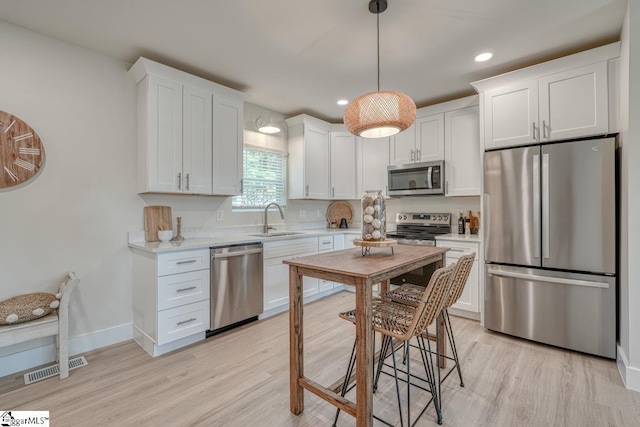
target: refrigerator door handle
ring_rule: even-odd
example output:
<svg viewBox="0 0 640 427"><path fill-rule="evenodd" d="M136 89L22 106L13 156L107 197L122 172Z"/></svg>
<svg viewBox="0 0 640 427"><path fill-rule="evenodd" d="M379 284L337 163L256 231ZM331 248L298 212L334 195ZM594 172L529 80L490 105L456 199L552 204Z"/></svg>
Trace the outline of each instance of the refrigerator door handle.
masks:
<svg viewBox="0 0 640 427"><path fill-rule="evenodd" d="M542 158L542 241L543 245L542 252L543 259L548 259L550 256L550 245L549 241L550 233L550 226L549 221L550 217L549 208L549 153L543 153Z"/></svg>
<svg viewBox="0 0 640 427"><path fill-rule="evenodd" d="M609 283L603 282L581 280L564 278L536 275L507 271L488 269L486 274L497 276L529 280L532 281L549 282L553 283L589 287L593 287L607 289L609 288Z"/></svg>
<svg viewBox="0 0 640 427"><path fill-rule="evenodd" d="M537 154L533 156L532 172L533 176L533 213L534 243L534 257L539 259L540 253L540 180L539 159L539 155Z"/></svg>

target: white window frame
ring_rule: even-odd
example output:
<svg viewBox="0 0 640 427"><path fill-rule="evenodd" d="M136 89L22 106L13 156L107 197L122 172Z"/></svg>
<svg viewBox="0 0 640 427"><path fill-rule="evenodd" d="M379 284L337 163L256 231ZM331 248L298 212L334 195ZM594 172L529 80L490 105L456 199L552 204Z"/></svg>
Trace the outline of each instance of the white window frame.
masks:
<svg viewBox="0 0 640 427"><path fill-rule="evenodd" d="M249 212L262 210L269 202L276 202L284 209L286 208L287 196L287 154L280 151L267 150L246 145L243 149L243 195L232 197L232 211L239 212ZM274 172L280 175L281 179L279 183L272 179L264 179L260 177L252 176L249 157L252 153L264 153L267 161L267 166L274 167ZM275 186L280 188L271 189L270 195L264 196L260 199L258 187L262 183L265 187ZM257 195L255 199L261 200L255 203L250 203L249 197L251 192L255 190ZM276 159L281 161L279 171Z"/></svg>

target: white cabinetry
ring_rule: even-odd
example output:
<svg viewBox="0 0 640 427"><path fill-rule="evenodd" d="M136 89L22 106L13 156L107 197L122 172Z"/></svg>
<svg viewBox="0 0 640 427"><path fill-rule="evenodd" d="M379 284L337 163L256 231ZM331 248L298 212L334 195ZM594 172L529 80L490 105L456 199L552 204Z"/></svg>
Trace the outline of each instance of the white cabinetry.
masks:
<svg viewBox="0 0 640 427"><path fill-rule="evenodd" d="M444 113L445 114L445 196L479 196L481 179L481 157L479 127L479 108L477 105Z"/></svg>
<svg viewBox="0 0 640 427"><path fill-rule="evenodd" d="M137 85L138 107L138 192L232 195L239 194L242 176L242 132L244 95L231 89L141 57L129 70Z"/></svg>
<svg viewBox="0 0 640 427"><path fill-rule="evenodd" d="M208 249L164 253L157 255L134 250L133 265L134 276L133 295L133 329L135 341L151 355L156 356L203 339L210 323L210 262Z"/></svg>
<svg viewBox="0 0 640 427"><path fill-rule="evenodd" d="M330 166L330 139L329 124L307 115L301 115L286 120L289 132L289 181L288 185L289 191L288 198L293 199L330 199Z"/></svg>
<svg viewBox="0 0 640 427"><path fill-rule="evenodd" d="M284 260L291 259L302 256L314 255L318 253L318 237L305 237L303 238L291 239L265 242L263 248L263 263L264 267L263 271L264 299L264 312L279 307L287 307L289 300L289 266L283 263ZM307 297L318 292L318 279L303 277L303 296Z"/></svg>
<svg viewBox="0 0 640 427"><path fill-rule="evenodd" d="M334 250L334 236L330 235L325 236L318 237L318 252L319 254L331 252ZM322 279L319 279L318 292L324 292L333 289L334 285L334 282Z"/></svg>
<svg viewBox="0 0 640 427"><path fill-rule="evenodd" d="M429 107L425 107L427 108L418 110L415 122L405 131L391 137L390 152L390 164L396 165L417 162L435 161L444 159L444 116L442 113L425 115Z"/></svg>
<svg viewBox="0 0 640 427"><path fill-rule="evenodd" d="M436 241L436 246L441 247L447 247L451 249L446 254L446 265L449 265L457 261L460 256L475 252L476 256L466 284L462 294L458 301L451 307L455 310L451 312L478 320L480 319L480 280L479 271L480 243L471 241L466 241L456 238L449 240L439 237Z"/></svg>
<svg viewBox="0 0 640 427"><path fill-rule="evenodd" d="M356 149L357 190L356 194L361 195L368 190L381 190L383 195L387 196L388 189L387 180L387 168L389 164L389 150L390 144L388 136L387 138L357 138L356 143Z"/></svg>
<svg viewBox="0 0 640 427"><path fill-rule="evenodd" d="M617 56L618 44L606 46L482 81L473 83L476 89L483 93L484 129L485 149L491 149L603 134L609 133L609 90L608 59Z"/></svg>
<svg viewBox="0 0 640 427"><path fill-rule="evenodd" d="M345 200L352 200L358 198L356 193L357 189L356 170L356 137L352 134L348 132L330 131L330 138L331 141L330 150L331 199Z"/></svg>

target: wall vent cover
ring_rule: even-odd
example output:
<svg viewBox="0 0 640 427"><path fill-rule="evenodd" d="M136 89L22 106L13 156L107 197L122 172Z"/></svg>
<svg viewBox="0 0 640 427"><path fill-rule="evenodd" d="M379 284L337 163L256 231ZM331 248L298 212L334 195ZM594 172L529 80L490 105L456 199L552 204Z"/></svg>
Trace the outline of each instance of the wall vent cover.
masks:
<svg viewBox="0 0 640 427"><path fill-rule="evenodd" d="M59 365L58 364L43 368L31 372L24 375L24 381L25 385L29 384L55 376L59 375ZM88 365L88 363L83 355L69 360L69 370L73 370L73 369Z"/></svg>

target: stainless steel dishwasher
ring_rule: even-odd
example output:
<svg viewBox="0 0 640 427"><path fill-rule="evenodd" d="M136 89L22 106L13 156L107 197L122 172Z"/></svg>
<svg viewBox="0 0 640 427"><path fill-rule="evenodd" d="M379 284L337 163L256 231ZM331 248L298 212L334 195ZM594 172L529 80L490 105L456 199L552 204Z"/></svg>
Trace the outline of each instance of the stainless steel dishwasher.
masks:
<svg viewBox="0 0 640 427"><path fill-rule="evenodd" d="M216 247L210 247L211 259L211 292L210 296L211 312L210 329L207 333L207 337L216 334L257 319L258 315L263 311L263 253L262 243L251 243Z"/></svg>

